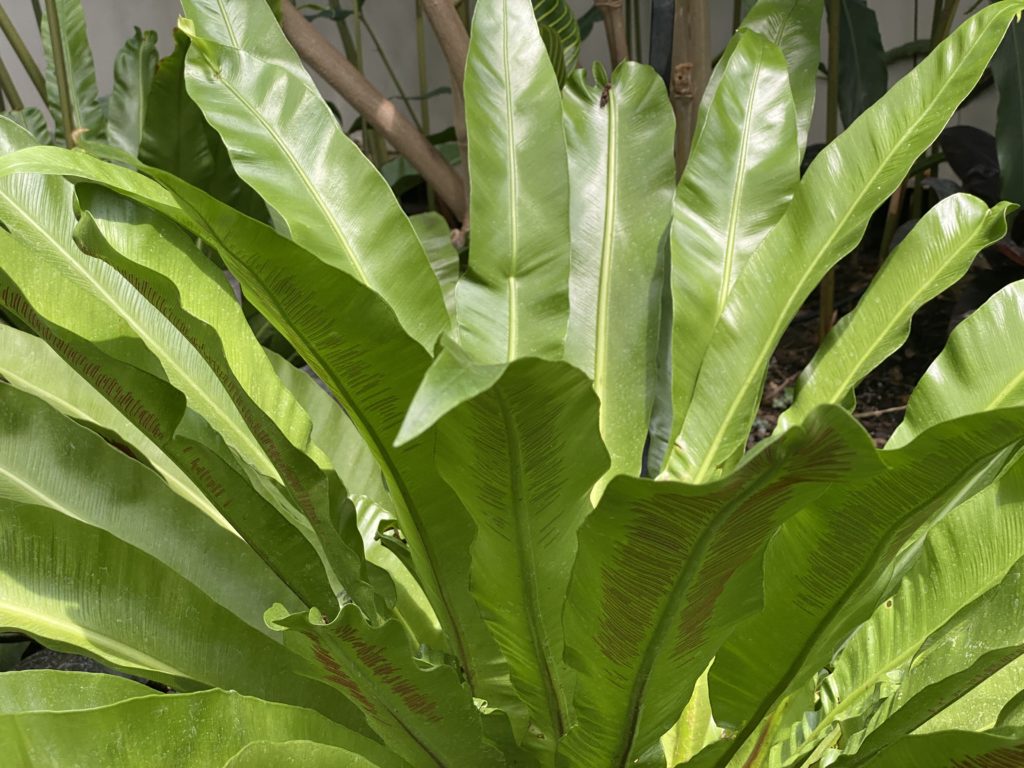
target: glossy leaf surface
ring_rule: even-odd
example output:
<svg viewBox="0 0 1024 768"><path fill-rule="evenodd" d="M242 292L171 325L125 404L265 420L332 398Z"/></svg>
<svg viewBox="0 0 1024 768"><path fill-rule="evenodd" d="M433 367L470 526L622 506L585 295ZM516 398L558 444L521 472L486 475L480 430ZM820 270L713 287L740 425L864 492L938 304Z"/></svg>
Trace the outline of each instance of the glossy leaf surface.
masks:
<svg viewBox="0 0 1024 768"><path fill-rule="evenodd" d="M117 54L114 67L114 87L108 103L107 139L111 143L133 155L137 155L142 139L149 99L149 94L155 74L158 57L156 32L137 30Z"/></svg>
<svg viewBox="0 0 1024 768"><path fill-rule="evenodd" d="M106 116L99 100L94 63L87 33L85 16L81 0L55 0L63 51L74 127L88 129L90 139L102 139L105 132ZM46 63L46 87L47 103L54 120L57 141L65 141L55 66L47 17L44 11L41 22L40 31Z"/></svg>
<svg viewBox="0 0 1024 768"><path fill-rule="evenodd" d="M661 308L660 290L663 270L658 247L668 221L673 180L672 149L674 122L663 84L652 69L628 62L614 71L606 93L602 83L588 84L583 70L574 73L562 94L570 176L572 254L569 283L570 308L564 355L566 359L591 377L602 404L600 414L601 434L613 462L602 485L618 474L638 476L655 392L656 356Z"/></svg>
<svg viewBox="0 0 1024 768"><path fill-rule="evenodd" d="M561 101L557 82L528 0L484 0L476 6L465 80L471 187L470 207L473 230L468 269L457 286L458 339L472 358L485 363L498 363L528 356L557 357L561 354L568 310L569 238L569 187L565 144L562 132L550 128L561 123Z"/></svg>

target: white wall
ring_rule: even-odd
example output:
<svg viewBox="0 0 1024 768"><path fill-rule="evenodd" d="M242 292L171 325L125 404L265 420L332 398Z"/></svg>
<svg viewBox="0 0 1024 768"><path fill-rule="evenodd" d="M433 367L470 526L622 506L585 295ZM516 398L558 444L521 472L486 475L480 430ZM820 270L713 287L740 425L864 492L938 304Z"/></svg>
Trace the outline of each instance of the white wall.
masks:
<svg viewBox="0 0 1024 768"><path fill-rule="evenodd" d="M172 46L170 36L180 9L176 0L82 0L96 63L100 94L107 94L111 90L113 62L119 48L137 26L158 31L161 54L167 54ZM365 7L367 19L381 39L383 47L408 94L418 93L417 55L414 29L415 9L414 0L370 0ZM914 0L869 0L869 4L878 14L885 48L891 48L914 38ZM41 62L41 46L29 0L0 0L36 56ZM956 121L993 130L996 97L990 93L965 108ZM731 33L732 3L727 0L713 0L712 34L714 50L722 50ZM27 103L39 105L39 99L5 40L0 36L0 56L14 76L20 93ZM371 80L388 96L397 95L369 37L364 34L364 54ZM427 28L428 76L430 89L447 84L447 69L431 33ZM584 46L580 63L587 67L596 58L607 59L603 25L598 24ZM450 100L446 97L431 99L431 128L436 130L449 124ZM919 36L926 36L929 30L933 1L920 0ZM820 141L824 134L824 118L818 109L812 129L812 140ZM337 36L332 21L322 20L317 23L331 41L337 41ZM347 122L354 116L329 89L324 94L339 106ZM592 0L569 0L579 15L590 7ZM649 0L640 0L645 29L649 22ZM906 66L893 69L891 82L907 70ZM823 102L824 88L819 88L819 103Z"/></svg>

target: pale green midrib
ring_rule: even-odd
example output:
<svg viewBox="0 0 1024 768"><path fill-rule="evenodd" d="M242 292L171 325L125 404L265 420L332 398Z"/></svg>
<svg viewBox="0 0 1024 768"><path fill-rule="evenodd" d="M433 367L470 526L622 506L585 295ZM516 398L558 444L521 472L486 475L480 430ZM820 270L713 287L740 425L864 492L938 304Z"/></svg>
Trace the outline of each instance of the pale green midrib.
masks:
<svg viewBox="0 0 1024 768"><path fill-rule="evenodd" d="M847 366L847 375L843 376L833 387L815 396L814 405L839 402L842 398L854 385L854 381L874 351L880 348L893 330L909 324L908 310L920 308L924 303L918 299L932 292L937 282L924 282L919 290L911 292L909 299L899 304L897 311L885 313L890 320L882 324L880 333L875 334L875 341L867 346L864 353L857 358L854 365ZM973 240L985 227L988 222L987 214L972 232L969 238L937 265L936 272L954 262L973 244ZM813 406L793 406L794 416L799 420L806 416ZM807 385L809 392L813 386L816 378L815 372L809 378ZM847 332L854 325L856 314L851 319ZM837 349L842 342L838 340L833 350Z"/></svg>
<svg viewBox="0 0 1024 768"><path fill-rule="evenodd" d="M22 489L30 496L41 502L41 505L55 510L75 519L81 519L60 502L49 496L36 486L26 481L17 475L12 473L5 465L0 465L0 477L5 477L14 485Z"/></svg>
<svg viewBox="0 0 1024 768"><path fill-rule="evenodd" d="M230 22L229 17L224 4L224 0L216 0L221 17L224 24L224 27L228 33L233 47L237 49L241 48L240 42L234 29Z"/></svg>
<svg viewBox="0 0 1024 768"><path fill-rule="evenodd" d="M131 440L128 441L149 459L165 482L174 489L175 493L202 510L223 527L238 535L222 516L186 477L180 473L180 469L172 462L167 466L160 466L159 457L167 457L144 433L126 420L125 423L133 438L156 450L147 450ZM9 371L0 369L0 374L20 390L26 392L52 404L58 404L57 410L71 418L92 423L97 423L93 417L65 399L37 386L32 382ZM103 404L111 405L104 399Z"/></svg>
<svg viewBox="0 0 1024 768"><path fill-rule="evenodd" d="M518 220L518 168L516 152L516 134L511 89L508 81L513 70L509 57L510 44L509 39L508 0L503 1L502 46L505 106L506 140L506 152L509 198L508 210L510 270L507 278L508 296L508 333L506 357L508 361L517 360L519 340L518 335L518 293L517 278L519 241Z"/></svg>
<svg viewBox="0 0 1024 768"><path fill-rule="evenodd" d="M511 512L515 526L515 546L521 574L524 604L524 614L546 704L550 731L556 739L564 735L568 719L567 706L556 674L557 664L553 658L542 612L534 549L530 546L533 539L529 508L525 503L525 476L518 470L525 467L519 430L505 394L498 387L495 392L508 440L511 495ZM493 567L492 563L483 567Z"/></svg>
<svg viewBox="0 0 1024 768"><path fill-rule="evenodd" d="M822 246L808 263L813 266L830 250L837 237L837 233L842 230L886 166L902 147L906 137L912 135L944 93L947 85L965 65L966 54L947 76L943 85L916 118L909 128L902 132L903 141L894 140L891 148L882 161L876 164L875 170L867 181L861 185L861 191L850 205L846 206L845 211ZM706 480L718 457L717 452L723 441L728 427L735 418L740 406L745 404L745 395L755 381L759 380L764 363L774 349L764 346L752 364L746 367L748 374L738 389L739 395L732 397L724 414L718 421L718 426L700 464L690 480L697 485ZM782 311L778 313L771 326L771 334L766 338L777 338L791 314L792 307L804 292L801 288L790 292ZM797 285L803 287L807 282L806 273ZM985 33L979 33L978 38L983 38ZM777 227L772 233L780 231Z"/></svg>
<svg viewBox="0 0 1024 768"><path fill-rule="evenodd" d="M609 446L612 457L612 464L605 474L605 478L619 473L618 458L620 454L617 446L611 445L608 432L609 411L615 399L608 396L609 384L608 368L610 353L610 345L611 279L615 249L614 226L617 213L618 163L618 131L617 99L613 90L609 90L606 108L608 112L608 147L606 155L607 173L605 190L604 213L601 254L601 267L599 275L597 318L594 371L594 388L601 403L599 410L599 432Z"/></svg>
<svg viewBox="0 0 1024 768"><path fill-rule="evenodd" d="M751 126L754 118L752 112L758 90L757 86L763 65L764 53L763 48L751 77L745 112L746 118L743 123L740 144L740 150L737 157L727 228L722 271L714 316L710 319L709 326L712 330L718 318L722 315L730 289L734 282L733 275L736 253L736 236L740 220L741 198L745 189L746 175L745 171L751 137Z"/></svg>
<svg viewBox="0 0 1024 768"><path fill-rule="evenodd" d="M848 692L843 694L842 700L831 710L826 715L807 737L806 742L808 744L821 737L822 733L827 727L838 719L838 715L847 710L851 705L860 703L863 696L890 671L901 666L915 656L923 643L935 632L941 630L948 622L954 618L958 610L954 610L952 614L927 631L922 632L923 636L910 638L899 644L904 649L899 653L883 660L885 666L865 676L857 675L853 677L861 679L861 683ZM977 588L960 606L965 607L977 600L1002 583L1008 573L1004 572L997 575L985 585ZM926 650L921 655L922 659L929 652ZM898 709L908 702L902 702Z"/></svg>
<svg viewBox="0 0 1024 768"><path fill-rule="evenodd" d="M628 722L623 730L624 749L615 756L617 766L628 768L628 759L635 742L646 689L651 679L651 671L664 640L671 630L670 622L677 618L686 592L702 566L713 539L732 514L753 494L761 491L772 483L780 473L780 465L771 465L747 483L742 491L735 494L716 512L710 524L702 531L687 560L686 565L674 583L650 640L646 646L631 689L626 715Z"/></svg>
<svg viewBox="0 0 1024 768"><path fill-rule="evenodd" d="M354 276L363 284L377 289L356 257L354 249L331 214L326 202L320 194L283 138L255 107L252 103L243 97L242 93L223 77L219 81L266 131L282 153L318 210L337 242L348 264L354 272ZM259 184L266 190L267 184ZM208 62L212 68L214 63Z"/></svg>
<svg viewBox="0 0 1024 768"><path fill-rule="evenodd" d="M91 648L95 648L101 656L115 665L146 671L153 671L172 676L179 679L196 680L194 676L169 666L163 662L97 630L94 626L86 628L71 621L63 622L55 621L52 617L0 599L0 615L24 618L26 624L15 625L27 630L30 634L34 634L31 628L38 627L43 631L50 630L51 634L45 635L46 639L67 643L88 652ZM86 641L85 645L78 645L77 634L88 635L80 639ZM71 641L62 638L74 637Z"/></svg>
<svg viewBox="0 0 1024 768"><path fill-rule="evenodd" d="M186 382L193 384L193 377L179 366L175 355L167 353L165 346L157 341L129 314L124 311L121 305L76 258L22 207L5 192L0 191L0 196L18 210L29 224L64 257L63 262L69 265L83 277L85 283L92 286L103 303L132 328L149 350L155 348L162 352L160 359L161 365L169 365ZM217 414L231 432L235 433L240 445L247 446L250 457L263 466L259 470L273 477L280 478L276 470L250 432L239 428L235 419L215 402L203 387L192 386L188 387L197 399L207 403L211 412ZM194 349L186 340L187 348ZM197 360L202 358L196 353ZM146 301L147 306L153 306Z"/></svg>
<svg viewBox="0 0 1024 768"><path fill-rule="evenodd" d="M745 727L740 730L731 747L716 766L723 768L753 734L766 715L770 713L791 687L792 682L803 667L805 660L818 643L818 638L823 634L822 627L828 627L866 580L873 564L879 561L880 553L887 543L884 534L871 552L864 565L848 586L834 602L832 607L815 626L787 669L781 674L776 683L762 700ZM955 486L965 477L972 480L980 474L979 465L984 465L983 469L991 465L994 459L1006 449L1005 445L999 449L978 459L945 486L945 490ZM899 525L901 521L910 518L931 500L920 504L886 529L886 534ZM965 488L960 488L953 499L940 506L951 509L960 503L959 498L970 484L965 482Z"/></svg>
<svg viewBox="0 0 1024 768"><path fill-rule="evenodd" d="M143 55L145 36L140 41L138 55L136 58L136 63L138 68L136 81L139 87L139 94L136 99L137 113L137 136L132 137L135 148L134 154L138 155L138 149L141 144L145 121L145 117L147 102L145 95L142 90L142 84L144 80Z"/></svg>

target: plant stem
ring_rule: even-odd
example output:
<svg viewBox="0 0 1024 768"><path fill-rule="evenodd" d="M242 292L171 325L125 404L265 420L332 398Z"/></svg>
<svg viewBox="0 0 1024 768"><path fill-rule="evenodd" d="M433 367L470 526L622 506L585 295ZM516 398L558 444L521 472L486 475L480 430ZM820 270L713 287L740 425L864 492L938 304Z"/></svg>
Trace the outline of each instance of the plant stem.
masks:
<svg viewBox="0 0 1024 768"><path fill-rule="evenodd" d="M406 93L374 31L368 21L364 17L363 25L370 37L379 54L384 66L411 118L421 132L424 130Z"/></svg>
<svg viewBox="0 0 1024 768"><path fill-rule="evenodd" d="M0 28L7 39L44 103L46 99L46 89L44 76L29 52L27 47L11 21L2 4L0 4Z"/></svg>
<svg viewBox="0 0 1024 768"><path fill-rule="evenodd" d="M676 130L675 153L677 177L681 176L688 159L700 103L711 72L709 9L707 0L676 0L673 28L672 63L669 94L676 117Z"/></svg>
<svg viewBox="0 0 1024 768"><path fill-rule="evenodd" d="M828 71L826 125L827 142L833 141L838 134L838 111L840 26L841 18L841 0L828 0ZM835 283L835 271L833 267L824 277L819 287L819 309L818 342L822 342L832 327L834 311Z"/></svg>
<svg viewBox="0 0 1024 768"><path fill-rule="evenodd" d="M302 59L362 115L364 122L373 126L418 170L425 180L435 188L439 197L460 219L466 215L465 188L459 176L438 151L394 105L374 87L338 49L330 45L290 2L281 2L283 32Z"/></svg>
<svg viewBox="0 0 1024 768"><path fill-rule="evenodd" d="M742 0L734 0L733 7L733 30L738 29L741 23L742 7Z"/></svg>
<svg viewBox="0 0 1024 768"><path fill-rule="evenodd" d="M468 196L470 188L468 157L468 151L463 94L464 76L469 44L469 36L452 0L421 0L424 12L433 29L442 51L448 64L452 86L453 124L459 149L461 162L458 173L463 182L464 193L466 197L462 206L464 212L461 218L463 231L469 231L469 205Z"/></svg>
<svg viewBox="0 0 1024 768"><path fill-rule="evenodd" d="M613 68L629 56L629 44L627 33L625 16L623 10L623 0L595 0L595 5L601 12L603 19L608 41L610 59Z"/></svg>
<svg viewBox="0 0 1024 768"><path fill-rule="evenodd" d="M67 147L71 148L75 147L75 129L71 98L62 38L60 30L60 22L55 0L45 0L46 6L46 18L51 44L55 76L57 83L61 117L65 143Z"/></svg>
<svg viewBox="0 0 1024 768"><path fill-rule="evenodd" d="M1 58L0 60L0 91L10 104L12 110L20 110L24 108L24 104L19 94L8 70Z"/></svg>
<svg viewBox="0 0 1024 768"><path fill-rule="evenodd" d="M642 30L640 8L640 0L633 0L632 9L632 18L634 41L634 46L631 58L642 63Z"/></svg>

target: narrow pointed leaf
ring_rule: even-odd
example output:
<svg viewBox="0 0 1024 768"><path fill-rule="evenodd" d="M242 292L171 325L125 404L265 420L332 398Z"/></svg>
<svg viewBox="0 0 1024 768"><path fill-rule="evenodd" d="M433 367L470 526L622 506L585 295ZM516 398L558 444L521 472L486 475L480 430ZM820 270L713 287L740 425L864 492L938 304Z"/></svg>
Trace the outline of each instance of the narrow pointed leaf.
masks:
<svg viewBox="0 0 1024 768"><path fill-rule="evenodd" d="M169 174L146 167L161 183L79 152L39 146L0 158L0 176L15 172L66 174L98 183L152 207L211 243L246 289L253 304L280 329L343 404L378 461L393 497L403 536L409 541L417 575L445 631L453 654L460 659L474 692L493 703L511 696L505 667L468 591L470 527L464 508L433 468L433 439L421 439L398 450L393 447L401 420L430 362L426 353L403 332L390 308L373 292L267 227Z"/></svg>
<svg viewBox="0 0 1024 768"><path fill-rule="evenodd" d="M332 623L324 624L318 617L301 614L268 616L269 620L286 629L285 644L318 666L320 679L345 693L366 715L368 721L392 749L414 766L467 765L498 765L498 754L485 744L479 715L468 692L462 688L454 671L446 667L424 668L410 656L409 639L397 622L391 621L372 629L354 606L347 606Z"/></svg>
<svg viewBox="0 0 1024 768"><path fill-rule="evenodd" d="M452 231L446 220L440 214L433 212L425 212L409 217L411 222L422 245L432 268L441 286L446 307L453 321L455 317L455 289L460 273L460 261L459 254L452 243L451 236Z"/></svg>
<svg viewBox="0 0 1024 768"><path fill-rule="evenodd" d="M955 730L917 736L913 735L899 741L873 758L871 768L960 768L964 766L983 768L999 768L1015 766L1024 761L1024 732L1015 729L1007 732L973 733Z"/></svg>
<svg viewBox="0 0 1024 768"><path fill-rule="evenodd" d="M195 41L187 53L185 74L189 95L201 107L208 122L220 133L238 173L282 218L293 241L375 290L393 308L406 332L429 350L449 323L441 292L419 241L389 187L360 149L344 134L263 0L248 0L227 11L223 4L185 1L184 9L201 39L207 30L222 30L232 42ZM380 251L392 254L388 259L375 257Z"/></svg>
<svg viewBox="0 0 1024 768"><path fill-rule="evenodd" d="M830 662L835 650L892 590L910 563L905 559L893 563L898 553L914 538L922 525L940 519L993 481L1020 448L1024 431L1024 409L981 414L939 425L899 451L879 451L886 471L867 480L849 477L842 493L834 491L786 523L770 544L765 555L765 612L746 621L720 649L709 678L713 708L721 723L739 731L721 766L755 737L763 744L768 737L757 734L765 720L785 705L785 698Z"/></svg>
<svg viewBox="0 0 1024 768"><path fill-rule="evenodd" d="M577 529L590 508L588 493L608 462L598 431L598 405L586 376L565 363L526 360L511 364L494 386L452 411L438 424L437 462L442 476L452 486L476 523L477 533L472 547L471 586L485 619L509 663L512 681L545 739L548 752L569 726L568 698L572 687L562 658L564 647L562 619L571 562L575 559Z"/></svg>
<svg viewBox="0 0 1024 768"><path fill-rule="evenodd" d="M0 502L0 511L5 533L0 542L4 570L0 575L0 627L22 630L52 647L95 655L114 667L169 684L179 691L215 686L286 703L314 708L360 729L360 717L348 703L323 686L300 676L309 667L278 643L237 618L188 581L153 558L106 533L45 508ZM159 604L152 602L152 595L160 595ZM44 572L38 564L50 564Z"/></svg>
<svg viewBox="0 0 1024 768"><path fill-rule="evenodd" d="M563 741L562 750L573 766L626 765L652 747L676 721L690 697L693 686L731 630L758 607L760 573L744 567L767 542L780 525L836 482L851 474L872 472L877 466L867 435L838 409L823 409L804 431L787 432L722 482L707 487L622 478L614 480L581 530L578 558L574 568L565 615L568 662L579 673L574 703L579 723Z"/></svg>
<svg viewBox="0 0 1024 768"><path fill-rule="evenodd" d="M272 419L254 402L234 375L225 350L224 338L212 327L196 317L183 307L183 300L170 276L132 261L118 253L104 238L92 216L85 213L76 232L82 246L114 268L174 326L207 363L247 426L281 477L291 500L309 523L316 537L317 548L327 567L340 582L350 597L372 618L377 618L373 589L367 581L366 566L360 542L347 542L331 521L328 478L314 461L293 445ZM354 517L354 508L347 500L342 503L348 517ZM268 368L265 375L276 385L279 381ZM333 612L333 605L320 606L324 611ZM258 359L266 365L266 358L261 354ZM279 394L287 394L287 390L280 389Z"/></svg>
<svg viewBox="0 0 1024 768"><path fill-rule="evenodd" d="M103 139L105 132L106 116L99 100L94 62L86 28L86 22L81 0L55 0L69 88L74 127L88 129L90 139ZM48 22L44 11L40 31L46 63L46 83L47 103L54 120L57 141L64 141L62 116Z"/></svg>
<svg viewBox="0 0 1024 768"><path fill-rule="evenodd" d="M844 125L848 126L887 91L888 84L888 74L877 16L864 0L842 0L840 5L839 70L838 74L839 92L839 107Z"/></svg>
<svg viewBox="0 0 1024 768"><path fill-rule="evenodd" d="M997 147L1002 181L1002 197L1024 205L1024 25L1018 20L1011 25L1006 37L993 57L992 69L999 95L996 128Z"/></svg>
<svg viewBox="0 0 1024 768"><path fill-rule="evenodd" d="M255 742L275 743L305 740L365 755L365 763L351 765L401 768L404 764L377 742L347 729L308 709L277 704L226 691L207 691L193 694L151 695L100 707L63 712L32 712L0 716L0 748L20 765L113 765L136 768L158 764L193 768L222 766L245 745Z"/></svg>
<svg viewBox="0 0 1024 768"><path fill-rule="evenodd" d="M1024 404L1024 350L1018 342L1024 332L1024 281L1018 281L1003 288L957 326L944 349L928 369L913 392L903 421L886 445L891 448L901 447L934 424L965 414Z"/></svg>
<svg viewBox="0 0 1024 768"><path fill-rule="evenodd" d="M130 447L161 475L172 490L215 520L224 520L199 489L159 446L123 415L40 338L7 326L0 326L0 375L18 389L36 396L75 421L92 425L104 434L114 435Z"/></svg>
<svg viewBox="0 0 1024 768"><path fill-rule="evenodd" d="M149 554L205 591L209 596L254 627L263 631L262 615L268 605L283 599L294 605L295 597L243 541L169 490L156 475L89 430L70 421L38 399L0 383L0 497L18 503L44 505L103 530ZM96 477L117 477L117 484L95 483Z"/></svg>
<svg viewBox="0 0 1024 768"><path fill-rule="evenodd" d="M715 328L682 431L682 444L674 454L675 475L701 481L715 476L743 450L760 395L764 373L776 344L803 300L829 269L858 242L871 214L901 182L919 154L933 142L955 109L977 82L1013 16L1024 8L1024 3L1007 0L975 14L816 158L802 180L786 213L748 262L728 298L722 318Z"/></svg>
<svg viewBox="0 0 1024 768"><path fill-rule="evenodd" d="M662 264L658 247L669 219L673 181L672 150L674 120L662 81L652 69L628 62L614 71L607 94L600 85L588 85L583 71L576 71L563 92L563 107L570 173L572 255L569 287L570 307L565 358L590 376L602 404L600 413L601 435L613 459L605 480L621 473L638 477L655 393L657 343L660 325Z"/></svg>
<svg viewBox="0 0 1024 768"><path fill-rule="evenodd" d="M958 194L945 199L929 210L909 234L887 258L853 311L842 318L828 336L798 380L796 403L779 419L782 427L799 421L818 405L825 403L840 404L851 401L855 385L905 342L910 332L910 321L914 312L961 277L981 250L1005 235L1008 204L1001 204L990 210L982 201L971 196Z"/></svg>
<svg viewBox="0 0 1024 768"><path fill-rule="evenodd" d="M134 36L127 41L115 59L114 87L109 100L108 109L107 140L111 143L133 155L138 153L143 133L149 101L149 94L155 73L158 57L156 32L136 30Z"/></svg>
<svg viewBox="0 0 1024 768"><path fill-rule="evenodd" d="M528 0L482 0L475 9L465 82L473 231L468 268L456 288L459 340L471 357L485 363L499 363L527 356L558 357L561 353L568 309L569 239L569 196L566 151L563 133L550 128L561 123L561 101L557 83Z"/></svg>
<svg viewBox="0 0 1024 768"><path fill-rule="evenodd" d="M787 208L799 178L796 118L786 61L777 47L755 31L740 31L713 99L707 105L705 122L696 137L689 160L674 199L671 231L673 320L672 339L673 440L678 436L689 408L707 347L732 289L750 257Z"/></svg>

